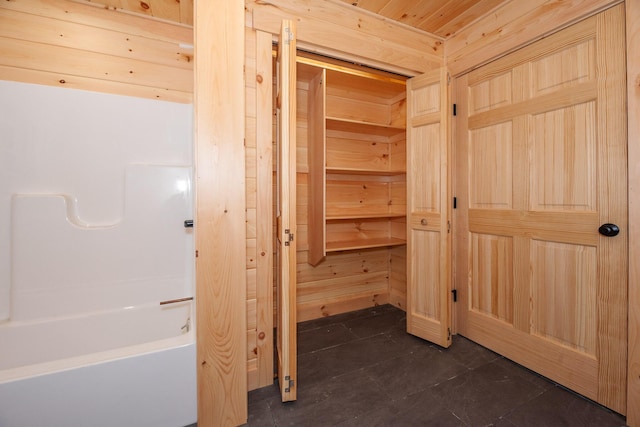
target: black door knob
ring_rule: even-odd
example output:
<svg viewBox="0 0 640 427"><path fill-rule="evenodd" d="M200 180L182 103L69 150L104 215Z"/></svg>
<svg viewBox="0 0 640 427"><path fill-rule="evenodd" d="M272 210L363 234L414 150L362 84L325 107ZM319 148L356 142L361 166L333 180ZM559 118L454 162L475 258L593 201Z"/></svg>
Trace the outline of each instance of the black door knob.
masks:
<svg viewBox="0 0 640 427"><path fill-rule="evenodd" d="M619 227L617 225L609 223L604 223L606 224L601 225L598 230L600 234L601 234L608 237L612 237L618 235L620 231Z"/></svg>

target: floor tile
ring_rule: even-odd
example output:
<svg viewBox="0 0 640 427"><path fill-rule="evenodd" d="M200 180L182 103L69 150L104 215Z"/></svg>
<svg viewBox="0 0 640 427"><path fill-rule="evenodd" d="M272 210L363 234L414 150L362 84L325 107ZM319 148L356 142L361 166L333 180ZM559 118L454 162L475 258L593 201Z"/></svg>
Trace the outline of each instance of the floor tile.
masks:
<svg viewBox="0 0 640 427"><path fill-rule="evenodd" d="M623 417L558 386L557 385L540 396L526 403L504 417L517 426L525 427L562 426L591 427L617 427L626 425Z"/></svg>
<svg viewBox="0 0 640 427"><path fill-rule="evenodd" d="M473 425L486 425L515 408L540 395L544 392L543 388L524 378L514 374L509 368L503 364L501 358L497 360L469 371L452 379L437 385L433 389L443 405L466 424Z"/></svg>
<svg viewBox="0 0 640 427"><path fill-rule="evenodd" d="M351 341L358 337L342 323L338 323L322 327L306 330L298 333L298 354L303 354L331 347Z"/></svg>
<svg viewBox="0 0 640 427"><path fill-rule="evenodd" d="M560 387L543 377L463 337L454 336L451 347L445 349L407 334L405 313L390 304L299 324L298 385L296 402L282 403L277 384L249 393L249 426L371 426L492 426L496 427L535 426L624 426L623 417Z"/></svg>
<svg viewBox="0 0 640 427"><path fill-rule="evenodd" d="M397 352L393 342L386 335L377 335L372 337L360 339L331 348L313 353L318 355L326 369L326 373L330 377L339 375L372 365L397 357Z"/></svg>
<svg viewBox="0 0 640 427"><path fill-rule="evenodd" d="M418 354L410 354L382 362L364 369L366 373L384 388L391 398L396 399L410 395L457 376L469 370L436 347L428 347L429 351Z"/></svg>
<svg viewBox="0 0 640 427"><path fill-rule="evenodd" d="M301 426L307 425L320 426L334 426L347 420L353 419L367 412L369 408L384 405L387 399L386 395L370 378L358 370L347 374L332 378L326 381L322 393L326 397L310 401L303 399L283 405L274 405L271 410L277 426L286 426L290 425Z"/></svg>

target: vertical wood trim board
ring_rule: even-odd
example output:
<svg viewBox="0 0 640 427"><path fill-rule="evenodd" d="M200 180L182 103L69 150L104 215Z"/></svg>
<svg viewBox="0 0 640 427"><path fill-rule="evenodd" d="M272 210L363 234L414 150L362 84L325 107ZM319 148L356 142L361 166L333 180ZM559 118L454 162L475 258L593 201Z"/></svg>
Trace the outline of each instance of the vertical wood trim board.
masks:
<svg viewBox="0 0 640 427"><path fill-rule="evenodd" d="M622 1L620 0L571 0L556 2L550 2L546 0L532 0L525 2L518 0L512 0L503 6L476 21L445 41L444 46L446 62L452 76L457 76L496 58L570 25Z"/></svg>
<svg viewBox="0 0 640 427"><path fill-rule="evenodd" d="M196 283L198 412L198 424L202 426L233 426L243 424L247 421L247 371L246 262L244 117L245 113L244 86L244 9L242 3L223 0L196 1L195 8L195 45L199 54L195 66L195 107L196 189Z"/></svg>
<svg viewBox="0 0 640 427"><path fill-rule="evenodd" d="M629 426L640 426L640 266L638 262L640 258L640 242L636 237L640 235L640 119L640 57L638 53L640 49L640 3L636 0L628 0L626 4L627 64L628 128L629 198L629 300L628 357L628 369L627 422Z"/></svg>
<svg viewBox="0 0 640 427"><path fill-rule="evenodd" d="M272 37L268 33L256 31L256 68L257 96L256 127L257 149L257 280L258 317L257 322L258 345L257 349L258 367L258 380L257 387L263 387L272 384L274 376L273 349L273 215L273 182L272 99L273 84L272 63Z"/></svg>

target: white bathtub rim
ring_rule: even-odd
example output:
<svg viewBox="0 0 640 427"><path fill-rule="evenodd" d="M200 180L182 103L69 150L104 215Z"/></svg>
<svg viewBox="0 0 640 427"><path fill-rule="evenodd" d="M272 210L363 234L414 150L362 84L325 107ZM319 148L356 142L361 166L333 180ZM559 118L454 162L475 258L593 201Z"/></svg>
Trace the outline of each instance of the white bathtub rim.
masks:
<svg viewBox="0 0 640 427"><path fill-rule="evenodd" d="M178 336L146 343L119 348L91 354L76 356L58 360L46 362L0 371L0 384L60 372L76 369L82 367L93 366L101 363L163 351L168 349L184 347L190 345L195 344L195 332L193 327L190 332Z"/></svg>

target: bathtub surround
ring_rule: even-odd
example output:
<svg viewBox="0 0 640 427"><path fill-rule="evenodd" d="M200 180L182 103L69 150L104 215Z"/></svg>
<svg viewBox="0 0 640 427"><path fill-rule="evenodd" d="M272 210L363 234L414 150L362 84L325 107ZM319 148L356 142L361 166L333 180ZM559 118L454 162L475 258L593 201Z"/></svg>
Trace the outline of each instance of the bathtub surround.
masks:
<svg viewBox="0 0 640 427"><path fill-rule="evenodd" d="M194 296L193 228L184 228L184 220L193 219L193 109L190 105L20 83L0 81L0 261L0 398L0 425L80 425L92 418L91 425L185 425L196 421L195 339L193 301L159 305L162 301Z"/></svg>

